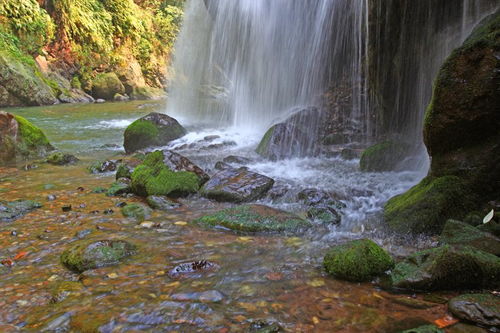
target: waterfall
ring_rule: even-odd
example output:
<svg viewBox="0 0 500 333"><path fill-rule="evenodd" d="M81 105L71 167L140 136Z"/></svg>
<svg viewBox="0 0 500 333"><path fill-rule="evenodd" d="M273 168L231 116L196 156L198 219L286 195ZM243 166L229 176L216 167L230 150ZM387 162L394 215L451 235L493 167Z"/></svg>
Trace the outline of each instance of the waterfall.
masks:
<svg viewBox="0 0 500 333"><path fill-rule="evenodd" d="M343 80L350 80L353 116L363 118L364 99L362 72L366 49L366 0L316 0L312 1L296 0L221 0L213 1L191 0L187 3L185 21L177 43L173 69L175 78L171 87L167 113L199 123L206 122L218 125L246 128L262 133L275 121L287 115L297 107L315 104L328 85Z"/></svg>

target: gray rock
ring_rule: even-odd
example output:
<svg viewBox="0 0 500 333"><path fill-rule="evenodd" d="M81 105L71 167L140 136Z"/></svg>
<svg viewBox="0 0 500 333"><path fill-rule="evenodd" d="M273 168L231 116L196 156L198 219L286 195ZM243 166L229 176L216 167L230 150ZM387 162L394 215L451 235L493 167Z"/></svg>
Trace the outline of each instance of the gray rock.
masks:
<svg viewBox="0 0 500 333"><path fill-rule="evenodd" d="M454 298L449 301L449 310L457 317L464 320L487 326L500 326L500 297L489 294L466 294Z"/></svg>

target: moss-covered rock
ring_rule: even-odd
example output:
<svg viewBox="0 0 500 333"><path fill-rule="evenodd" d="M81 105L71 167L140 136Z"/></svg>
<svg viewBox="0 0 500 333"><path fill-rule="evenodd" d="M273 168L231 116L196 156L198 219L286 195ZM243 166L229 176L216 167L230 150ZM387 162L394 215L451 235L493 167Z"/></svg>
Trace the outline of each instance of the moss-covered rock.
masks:
<svg viewBox="0 0 500 333"><path fill-rule="evenodd" d="M163 114L153 112L146 116L137 120L127 127L124 134L124 148L128 154L147 147L162 146L167 145L168 143L185 135L186 131L175 119Z"/></svg>
<svg viewBox="0 0 500 333"><path fill-rule="evenodd" d="M448 304L450 312L455 316L463 320L486 326L500 326L500 297L490 294L465 294L451 299Z"/></svg>
<svg viewBox="0 0 500 333"><path fill-rule="evenodd" d="M330 207L312 207L307 210L307 218L315 220L321 222L321 223L338 225L341 221L341 217L340 215L334 208Z"/></svg>
<svg viewBox="0 0 500 333"><path fill-rule="evenodd" d="M134 203L132 204L128 204L121 209L123 216L128 217L134 218L139 221L143 221L151 216L152 210L147 206L143 204L138 203Z"/></svg>
<svg viewBox="0 0 500 333"><path fill-rule="evenodd" d="M73 164L77 163L80 160L74 156L74 155L62 153L63 152L58 152L50 154L47 158L46 162L53 165L61 165L59 166Z"/></svg>
<svg viewBox="0 0 500 333"><path fill-rule="evenodd" d="M146 197L152 195L161 195L173 197L177 197L186 195L197 192L200 186L199 178L195 173L183 171L175 172L169 169L164 163L164 155L162 151L156 151L148 154L142 164L136 167L131 176L132 181L131 183L132 191L138 195Z"/></svg>
<svg viewBox="0 0 500 333"><path fill-rule="evenodd" d="M299 232L308 228L312 225L309 222L293 214L266 206L252 204L254 205L244 205L222 210L212 214L206 215L193 221L196 224L209 227L220 227L229 229L240 232Z"/></svg>
<svg viewBox="0 0 500 333"><path fill-rule="evenodd" d="M417 185L405 193L390 199L385 206L384 216L386 221L391 229L403 233L440 233L446 220L450 218L459 218L474 208L475 196L469 192L464 180L456 176L445 176L438 178L427 177Z"/></svg>
<svg viewBox="0 0 500 333"><path fill-rule="evenodd" d="M109 196L117 196L129 193L131 192L131 187L129 183L127 182L117 181L112 184L110 188L106 191L106 195Z"/></svg>
<svg viewBox="0 0 500 333"><path fill-rule="evenodd" d="M94 98L98 99L113 100L115 94L125 94L125 88L122 83L118 77L115 73L103 73L105 74L100 74L93 80L92 85L92 94Z"/></svg>
<svg viewBox="0 0 500 333"><path fill-rule="evenodd" d="M71 247L63 252L61 256L61 263L69 269L80 273L86 270L98 268L117 264L125 258L135 254L137 247L123 240L102 240L100 241L79 241Z"/></svg>
<svg viewBox="0 0 500 333"><path fill-rule="evenodd" d="M489 233L483 232L472 226L462 222L454 220L447 220L440 237L440 242L447 244L459 246L469 246L485 252L500 256L500 239Z"/></svg>
<svg viewBox="0 0 500 333"><path fill-rule="evenodd" d="M160 210L167 211L178 208L182 205L181 204L171 200L168 198L164 196L158 196L152 195L154 196L148 196L146 200L148 204L151 208Z"/></svg>
<svg viewBox="0 0 500 333"><path fill-rule="evenodd" d="M324 261L324 266L327 272L338 278L350 281L367 281L391 268L394 264L393 260L387 252L371 240L365 239L351 241L345 244L335 246L330 249L325 256Z"/></svg>
<svg viewBox="0 0 500 333"><path fill-rule="evenodd" d="M458 248L448 245L426 250L415 253L396 265L391 273L391 278L393 287L402 289L419 290L445 290L475 288L494 288L498 286L500 282L500 258L488 253L469 247Z"/></svg>
<svg viewBox="0 0 500 333"><path fill-rule="evenodd" d="M406 158L411 147L407 144L393 141L386 141L367 148L362 154L360 161L360 171L371 172L396 171L399 166L403 164L403 160Z"/></svg>
<svg viewBox="0 0 500 333"><path fill-rule="evenodd" d="M133 168L125 164L119 164L117 168L117 169L115 177L116 179L125 178L131 178L131 173L132 175Z"/></svg>
<svg viewBox="0 0 500 333"><path fill-rule="evenodd" d="M4 201L0 201L0 222L8 222L16 219L30 212L31 211L43 207L40 203L34 201L28 200L18 200L16 201L8 202Z"/></svg>

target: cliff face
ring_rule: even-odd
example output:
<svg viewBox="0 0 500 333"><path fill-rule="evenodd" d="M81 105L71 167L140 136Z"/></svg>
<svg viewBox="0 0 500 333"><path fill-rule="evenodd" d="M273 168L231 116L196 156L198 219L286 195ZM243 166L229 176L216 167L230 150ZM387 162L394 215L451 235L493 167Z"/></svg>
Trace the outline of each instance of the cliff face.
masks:
<svg viewBox="0 0 500 333"><path fill-rule="evenodd" d="M150 98L162 95L165 87L167 77L166 68L182 17L183 0L16 0L3 0L0 4L0 106L36 105L51 104L59 102L79 102L92 101L94 86L101 75L115 73L124 89L110 90L107 94L119 99L128 98ZM26 91L35 92L28 95Z"/></svg>

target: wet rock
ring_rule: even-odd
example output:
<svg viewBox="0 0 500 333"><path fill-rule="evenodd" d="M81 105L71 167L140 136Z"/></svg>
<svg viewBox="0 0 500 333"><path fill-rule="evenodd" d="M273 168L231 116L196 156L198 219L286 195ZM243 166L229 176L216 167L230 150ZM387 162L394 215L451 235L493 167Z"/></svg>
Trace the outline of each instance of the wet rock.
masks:
<svg viewBox="0 0 500 333"><path fill-rule="evenodd" d="M143 204L137 203L133 203L127 205L121 209L123 216L128 217L134 218L139 221L143 221L151 216L152 210L147 206Z"/></svg>
<svg viewBox="0 0 500 333"><path fill-rule="evenodd" d="M164 196L148 196L146 200L148 204L151 208L160 210L167 211L178 208L182 206L181 204L171 200Z"/></svg>
<svg viewBox="0 0 500 333"><path fill-rule="evenodd" d="M89 172L93 174L109 172L114 172L117 168L117 161L109 160L105 160L107 161L99 161L95 162L91 165L88 168Z"/></svg>
<svg viewBox="0 0 500 333"><path fill-rule="evenodd" d="M393 287L401 289L420 290L442 290L476 288L489 287L493 288L499 285L500 277L500 258L488 253L483 252L470 247L456 248L449 245L417 252L396 265L390 275Z"/></svg>
<svg viewBox="0 0 500 333"><path fill-rule="evenodd" d="M14 220L38 208L41 208L42 206L40 203L29 200L19 200L15 201L9 202L4 201L0 201L0 222L9 222Z"/></svg>
<svg viewBox="0 0 500 333"><path fill-rule="evenodd" d="M164 114L154 112L137 120L127 127L124 134L124 147L127 154L132 153L141 149L157 146L165 146L170 142L179 138L186 134L186 130L175 119Z"/></svg>
<svg viewBox="0 0 500 333"><path fill-rule="evenodd" d="M404 297L397 297L392 299L393 302L402 305L406 306L410 308L419 309L428 309L437 306L438 304L425 301L417 299L418 298Z"/></svg>
<svg viewBox="0 0 500 333"><path fill-rule="evenodd" d="M153 195L158 195L162 196L175 197L185 196L197 192L200 186L200 179L196 173L185 171L172 171L164 162L165 157L163 151L156 151L146 155L143 163L136 167L131 177L132 181L131 185L133 193L145 197Z"/></svg>
<svg viewBox="0 0 500 333"><path fill-rule="evenodd" d="M117 169L115 177L117 180L121 178L126 178L130 179L133 171L133 168L125 164L120 164Z"/></svg>
<svg viewBox="0 0 500 333"><path fill-rule="evenodd" d="M70 212L72 209L72 205L63 205L65 206L61 206L63 207L61 208L63 212Z"/></svg>
<svg viewBox="0 0 500 333"><path fill-rule="evenodd" d="M249 328L249 333L275 333L284 332L283 328L278 324L276 323L271 323L264 321L256 321L252 323L251 324Z"/></svg>
<svg viewBox="0 0 500 333"><path fill-rule="evenodd" d="M468 224L454 220L448 220L445 225L440 237L440 242L452 245L460 245L473 247L479 250L493 254L500 257L500 239L488 233L483 232Z"/></svg>
<svg viewBox="0 0 500 333"><path fill-rule="evenodd" d="M279 199L283 197L291 190L291 186L287 184L283 183L275 183L272 188L268 191L267 195L270 199L275 200Z"/></svg>
<svg viewBox="0 0 500 333"><path fill-rule="evenodd" d="M244 205L222 210L218 212L204 216L193 222L203 226L226 228L237 231L246 232L299 232L310 227L310 223L293 214L266 206L253 204L254 205Z"/></svg>
<svg viewBox="0 0 500 333"><path fill-rule="evenodd" d="M498 222L493 220L488 223L479 225L477 228L478 230L492 234L498 238L500 238L500 222Z"/></svg>
<svg viewBox="0 0 500 333"><path fill-rule="evenodd" d="M341 215L334 209L330 207L314 207L307 210L307 217L310 219L318 221L325 224L333 224L337 225L340 224L341 220Z"/></svg>
<svg viewBox="0 0 500 333"><path fill-rule="evenodd" d="M77 332L101 332L100 328L111 320L109 312L103 311L99 313L84 311L79 313L75 314L71 317L70 326L70 331Z"/></svg>
<svg viewBox="0 0 500 333"><path fill-rule="evenodd" d="M247 202L256 200L264 197L274 184L274 180L268 177L241 168L239 169L226 169L219 172L215 175L204 185L200 191L203 196L217 201L234 202Z"/></svg>
<svg viewBox="0 0 500 333"><path fill-rule="evenodd" d="M350 281L367 281L378 275L383 273L393 267L394 261L387 252L371 240L365 239L351 241L345 244L335 246L330 249L325 256L324 261L324 266L327 272L338 278Z"/></svg>
<svg viewBox="0 0 500 333"><path fill-rule="evenodd" d="M363 152L360 161L360 167L361 171L370 172L374 172L395 171L404 169L401 165L408 155L408 151L413 150L410 145L397 141L386 141L370 147Z"/></svg>
<svg viewBox="0 0 500 333"><path fill-rule="evenodd" d="M55 284L51 291L51 295L52 297L51 302L54 303L62 302L65 299L72 294L76 293L80 293L84 288L84 287L81 283L77 282L66 281L62 281Z"/></svg>
<svg viewBox="0 0 500 333"><path fill-rule="evenodd" d="M224 163L239 165L245 165L251 162L251 159L244 157L231 155L226 157L223 160Z"/></svg>
<svg viewBox="0 0 500 333"><path fill-rule="evenodd" d="M115 204L115 207L122 208L126 206L128 204L125 202L119 202Z"/></svg>
<svg viewBox="0 0 500 333"><path fill-rule="evenodd" d="M448 306L453 315L463 320L464 320L487 326L500 326L500 297L490 294L466 294L454 298L450 300Z"/></svg>
<svg viewBox="0 0 500 333"><path fill-rule="evenodd" d="M54 201L58 198L54 195L48 195L46 199L48 200L46 201Z"/></svg>
<svg viewBox="0 0 500 333"><path fill-rule="evenodd" d="M163 150L164 160L164 164L173 171L180 171L191 172L197 175L199 179L200 185L202 185L208 181L210 177L205 171L192 162L187 158L175 152L168 150Z"/></svg>
<svg viewBox="0 0 500 333"><path fill-rule="evenodd" d="M97 98L99 99L95 99L95 103L100 104L104 103L107 101L105 99Z"/></svg>
<svg viewBox="0 0 500 333"><path fill-rule="evenodd" d="M100 99L108 100L112 100L116 94L125 94L125 89L122 83L116 74L112 72L110 73L106 73L100 74L93 80L92 85L92 96L97 99L96 103Z"/></svg>
<svg viewBox="0 0 500 333"><path fill-rule="evenodd" d="M471 325L469 324L462 323L458 323L449 328L447 333L488 333L489 331L480 327Z"/></svg>
<svg viewBox="0 0 500 333"><path fill-rule="evenodd" d="M130 99L131 98L127 95L125 94L123 95L118 93L113 96L113 100L119 102L129 101Z"/></svg>
<svg viewBox="0 0 500 333"><path fill-rule="evenodd" d="M425 325L415 328L403 331L401 332L404 333L445 333L444 331L440 329L436 326L431 324L432 325Z"/></svg>
<svg viewBox="0 0 500 333"><path fill-rule="evenodd" d="M112 196L118 196L132 192L131 191L131 185L123 182L114 182L108 190L107 189L106 195L111 197Z"/></svg>
<svg viewBox="0 0 500 333"><path fill-rule="evenodd" d="M75 164L80 160L74 156L74 155L62 153L63 152L57 152L49 155L46 160L49 164L62 166L63 165L70 165Z"/></svg>
<svg viewBox="0 0 500 333"><path fill-rule="evenodd" d="M87 270L118 264L120 262L124 259L132 255L136 252L136 247L128 242L121 240L103 240L99 241L80 241L76 243L70 248L64 251L61 256L61 263L69 269L80 273Z"/></svg>
<svg viewBox="0 0 500 333"><path fill-rule="evenodd" d="M223 294L216 290L212 290L203 292L183 293L179 293L171 295L171 299L177 301L194 301L206 303L214 303L221 302L224 298Z"/></svg>
<svg viewBox="0 0 500 333"><path fill-rule="evenodd" d="M214 165L214 169L220 171L230 169L234 168L230 165L226 163L219 161Z"/></svg>
<svg viewBox="0 0 500 333"><path fill-rule="evenodd" d="M93 189L92 192L93 193L94 193L98 194L107 192L107 189L103 187L97 187Z"/></svg>
<svg viewBox="0 0 500 333"><path fill-rule="evenodd" d="M86 237L92 233L94 231L91 229L87 229L79 231L75 234L75 238L82 239Z"/></svg>
<svg viewBox="0 0 500 333"><path fill-rule="evenodd" d="M186 263L181 264L175 267L168 272L168 276L175 279L192 276L197 276L207 272L212 272L218 269L220 267L215 263L204 260L200 260L202 261L197 261Z"/></svg>
<svg viewBox="0 0 500 333"><path fill-rule="evenodd" d="M279 160L291 157L300 157L317 155L319 151L318 139L319 126L322 122L321 111L314 107L310 107L298 111L284 121L273 126L267 131L257 148L256 151L261 156L271 160Z"/></svg>
<svg viewBox="0 0 500 333"><path fill-rule="evenodd" d="M218 135L208 135L210 136L205 136L203 139L203 141L210 142L214 141L214 140L222 138Z"/></svg>
<svg viewBox="0 0 500 333"><path fill-rule="evenodd" d="M344 207L340 201L336 199L334 194L324 191L316 189L306 189L301 191L297 195L297 199L301 201L306 205L313 207L319 206L323 207L330 206L340 208Z"/></svg>
<svg viewBox="0 0 500 333"><path fill-rule="evenodd" d="M346 148L342 150L340 155L341 157L342 158L346 160L352 160L356 159L360 157L360 152L354 149Z"/></svg>

